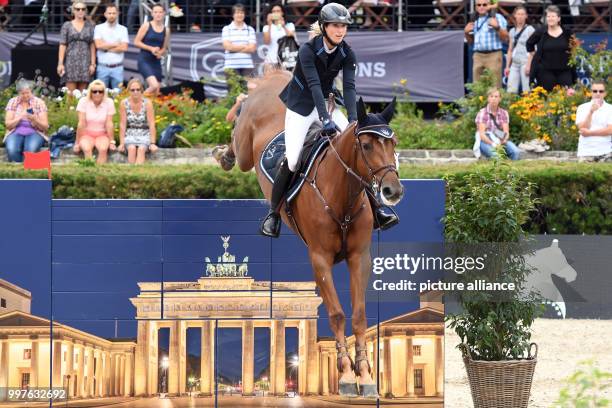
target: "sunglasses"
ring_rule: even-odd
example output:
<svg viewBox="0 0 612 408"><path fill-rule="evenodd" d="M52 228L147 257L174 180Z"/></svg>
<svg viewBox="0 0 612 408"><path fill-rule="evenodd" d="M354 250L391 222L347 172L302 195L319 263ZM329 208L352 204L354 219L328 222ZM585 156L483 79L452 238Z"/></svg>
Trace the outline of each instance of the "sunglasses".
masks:
<svg viewBox="0 0 612 408"><path fill-rule="evenodd" d="M605 90L592 90L592 93L600 93L602 94L606 92Z"/></svg>
<svg viewBox="0 0 612 408"><path fill-rule="evenodd" d="M131 91L129 92L142 92L142 89L140 88L134 88L129 90Z"/></svg>
<svg viewBox="0 0 612 408"><path fill-rule="evenodd" d="M74 8L75 11L86 11L86 8Z"/></svg>
<svg viewBox="0 0 612 408"><path fill-rule="evenodd" d="M483 3L481 4L476 4L477 7L485 7L489 5L487 3Z"/></svg>
<svg viewBox="0 0 612 408"><path fill-rule="evenodd" d="M104 92L104 90L92 90L91 93L94 94L103 94Z"/></svg>

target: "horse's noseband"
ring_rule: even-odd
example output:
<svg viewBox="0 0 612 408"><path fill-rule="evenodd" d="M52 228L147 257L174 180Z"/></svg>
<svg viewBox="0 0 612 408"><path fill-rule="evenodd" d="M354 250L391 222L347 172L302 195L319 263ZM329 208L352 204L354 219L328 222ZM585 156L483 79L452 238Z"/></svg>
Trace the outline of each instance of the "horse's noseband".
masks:
<svg viewBox="0 0 612 408"><path fill-rule="evenodd" d="M376 195L380 185L386 175L390 172L392 172L399 176L398 170L395 163L381 166L380 168L373 169L366 157L360 137L364 134L373 134L380 138L392 140L396 145L397 139L392 129L386 124L380 124L376 125L364 126L355 130L356 142L356 148L358 146L365 164L368 170L369 184ZM382 176L378 179L377 174L383 172Z"/></svg>

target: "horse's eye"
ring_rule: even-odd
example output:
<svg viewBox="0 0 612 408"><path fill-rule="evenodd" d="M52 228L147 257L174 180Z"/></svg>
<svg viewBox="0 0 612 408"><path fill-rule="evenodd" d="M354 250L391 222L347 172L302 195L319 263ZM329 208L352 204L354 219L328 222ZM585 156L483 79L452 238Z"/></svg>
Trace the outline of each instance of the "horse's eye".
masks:
<svg viewBox="0 0 612 408"><path fill-rule="evenodd" d="M364 150L369 151L371 151L373 147L371 143L364 143L363 146Z"/></svg>

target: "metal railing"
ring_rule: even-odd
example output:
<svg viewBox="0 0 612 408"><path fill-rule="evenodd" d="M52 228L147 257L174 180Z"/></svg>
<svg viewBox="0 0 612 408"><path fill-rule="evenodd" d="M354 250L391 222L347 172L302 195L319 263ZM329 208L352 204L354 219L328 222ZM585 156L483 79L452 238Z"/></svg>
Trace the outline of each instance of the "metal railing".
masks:
<svg viewBox="0 0 612 408"><path fill-rule="evenodd" d="M468 21L473 10L474 0L390 0L391 6L385 6L383 2L376 6L365 5L354 13L356 23L350 28L354 30L391 30L395 31L418 30L460 29ZM570 8L567 0L527 0L526 5L531 17L531 23L540 23L543 12L552 1L561 6L562 22L576 32L612 32L612 1L608 1L606 11L606 3L598 3L597 13L606 16L598 19L598 24L592 24L596 19L592 12L593 0L570 0L574 6ZM200 31L205 32L220 32L223 26L231 22L231 5L236 3L232 0L186 0L180 3L184 16L180 18L172 18L168 16L167 23L174 32ZM19 2L10 2L11 6L0 15L0 29L11 31L29 31L38 23L41 5L34 6L12 5ZM297 29L305 30L308 23L314 21L320 7L316 1L305 0L298 3L291 2L285 5L288 21L304 21ZM48 32L58 32L63 22L71 17L69 9L71 2L64 0L49 0L48 5L49 9ZM259 31L265 23L270 0L244 0L248 23ZM104 21L102 4L109 1L88 0L91 20L99 24ZM120 2L113 0L119 4L121 24L126 24L131 0ZM305 9L298 4L314 5L310 18L305 18L299 13ZM446 8L448 13L455 11L455 7L462 7L448 23L444 23L447 17L441 9ZM147 9L143 6L138 6L139 21L143 21ZM152 0L146 0L143 4L152 4ZM169 0L162 0L163 4L168 5ZM379 19L373 17L371 13L376 14ZM133 33L135 27L129 27Z"/></svg>

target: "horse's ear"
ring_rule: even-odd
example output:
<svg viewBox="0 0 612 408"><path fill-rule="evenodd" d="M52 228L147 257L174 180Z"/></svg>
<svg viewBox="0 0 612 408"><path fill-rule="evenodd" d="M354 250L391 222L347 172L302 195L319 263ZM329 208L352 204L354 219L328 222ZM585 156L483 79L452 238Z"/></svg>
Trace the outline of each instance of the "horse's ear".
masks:
<svg viewBox="0 0 612 408"><path fill-rule="evenodd" d="M390 103L383 111L381 115L385 120L388 123L386 124L390 123L395 113L396 101L396 97L394 97L392 101Z"/></svg>
<svg viewBox="0 0 612 408"><path fill-rule="evenodd" d="M366 106L365 105L362 97L360 97L357 103L357 110L358 122L361 126L365 123L367 116Z"/></svg>

